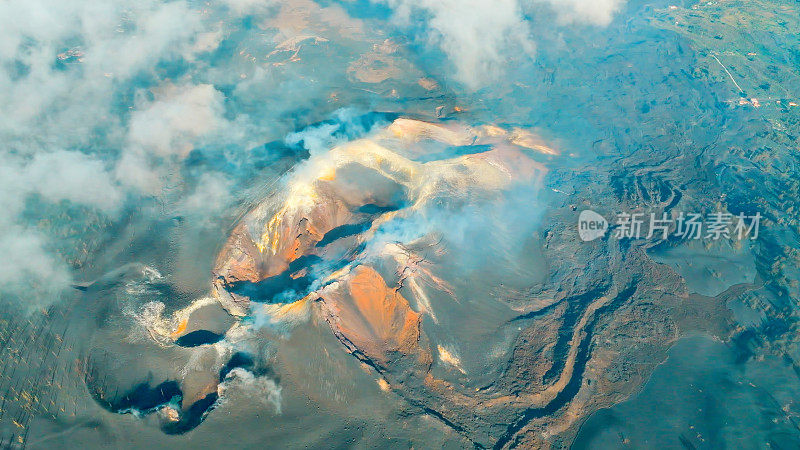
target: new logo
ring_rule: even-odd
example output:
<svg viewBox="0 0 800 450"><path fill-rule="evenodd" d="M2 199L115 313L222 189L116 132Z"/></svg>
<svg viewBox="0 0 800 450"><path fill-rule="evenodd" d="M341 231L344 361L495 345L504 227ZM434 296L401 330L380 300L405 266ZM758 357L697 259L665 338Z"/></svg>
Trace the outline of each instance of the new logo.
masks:
<svg viewBox="0 0 800 450"><path fill-rule="evenodd" d="M591 210L585 210L580 213L578 221L578 231L580 239L586 242L594 240L604 236L609 227L605 218L599 214Z"/></svg>

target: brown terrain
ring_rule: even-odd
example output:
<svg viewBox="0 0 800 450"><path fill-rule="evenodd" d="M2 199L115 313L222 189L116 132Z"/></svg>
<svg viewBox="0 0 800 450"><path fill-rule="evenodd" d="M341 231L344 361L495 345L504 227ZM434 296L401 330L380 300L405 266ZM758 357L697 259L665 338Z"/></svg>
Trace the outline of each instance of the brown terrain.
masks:
<svg viewBox="0 0 800 450"><path fill-rule="evenodd" d="M581 423L592 411L620 402L638 389L664 357L670 344L686 333L703 332L724 338L733 332L724 302L725 292L717 298L689 298L684 280L669 268L649 260L643 247L620 249L620 241L606 239L582 244L573 229L575 209L566 204L547 212L538 247L546 263L546 277L513 288L494 278L491 271L466 282L455 277L437 261L448 261L448 230L433 228L407 242L381 241L381 226L426 212L430 205L448 202L456 208L476 198L491 203L496 196L519 185L540 186L547 171L545 160L559 155L530 132L489 126L440 125L400 118L376 136L346 144L310 161L291 175L283 195L266 200L241 219L218 257L212 294L232 317L248 316L255 305L281 303L289 310L310 307L311 314L328 325L345 350L363 363L383 387L400 395L410 406L432 416L478 447L558 447L568 445ZM437 315L456 314L473 302L495 302L506 316L496 319L496 331L514 330L502 363L485 384L471 385L471 372L445 344L431 337L444 331ZM425 158L432 149L455 145L486 145L474 153L448 158ZM491 285L491 298L470 298L469 282ZM186 332L186 322L174 318L164 334L175 340ZM198 398L216 388L213 380L186 378L200 386ZM496 228L502 226L503 217L477 217ZM275 300L287 286L292 286L295 298ZM445 298L453 302L446 312L439 303Z"/></svg>

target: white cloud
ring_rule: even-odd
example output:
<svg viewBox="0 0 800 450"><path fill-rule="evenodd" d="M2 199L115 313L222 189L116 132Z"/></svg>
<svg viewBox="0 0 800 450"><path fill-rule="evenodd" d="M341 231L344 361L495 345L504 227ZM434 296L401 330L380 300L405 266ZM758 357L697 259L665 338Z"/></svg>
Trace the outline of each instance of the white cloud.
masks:
<svg viewBox="0 0 800 450"><path fill-rule="evenodd" d="M104 21L98 24L100 28L99 33L86 35L91 39L84 62L99 73L110 73L119 78L126 78L135 75L137 71L150 68L155 62L169 57L182 55L192 48L195 36L203 30L200 11L191 8L186 1L164 2L144 1L130 10L120 9L122 14L113 21ZM113 31L108 29L108 25L114 25ZM133 30L126 32L126 27Z"/></svg>
<svg viewBox="0 0 800 450"><path fill-rule="evenodd" d="M160 60L187 55L193 51L195 36L202 29L201 11L193 10L186 1L165 2L145 0L131 4L120 0L101 1L53 0L8 0L0 3L0 68L0 105L0 135L7 144L13 139L26 139L25 146L30 147L32 139L40 146L48 147L52 138L57 135L61 146L83 145L92 140L98 127L111 131L120 125L113 111L115 88L143 71L151 71ZM41 136L44 126L52 132Z"/></svg>
<svg viewBox="0 0 800 450"><path fill-rule="evenodd" d="M42 201L53 203L64 201L99 209L113 215L121 203L122 193L107 171L104 163L88 155L74 151L57 150L26 157L7 155L0 163L0 208L3 212L0 218L0 298L6 293L24 299L26 308L33 309L56 300L60 291L68 286L71 276L65 260L48 249L49 237L33 227L26 226L20 219L26 200L37 194Z"/></svg>
<svg viewBox="0 0 800 450"><path fill-rule="evenodd" d="M272 6L276 3L274 0L222 0L222 2L235 12L241 14L247 14L256 12Z"/></svg>
<svg viewBox="0 0 800 450"><path fill-rule="evenodd" d="M123 184L140 192L155 195L162 184L162 173L158 170L145 153L138 151L128 151L122 155L117 164L115 172L115 177Z"/></svg>
<svg viewBox="0 0 800 450"><path fill-rule="evenodd" d="M157 79L156 70L161 61L191 60L197 55L215 48L222 36L219 23L207 21L200 8L184 0L169 1L143 0L132 3L120 0L7 0L0 2L0 116L0 244L0 297L11 293L34 303L55 299L53 293L67 287L71 275L63 256L53 253L50 245L55 238L22 216L27 202L36 197L52 205L65 201L97 209L114 218L126 197L141 187L150 187L159 179L149 156L180 152L193 139L216 127L223 110L222 95L207 84L182 88L153 90L165 94L154 101L137 104L143 108L129 115L124 100L138 80ZM119 185L115 170L137 180L132 191ZM80 219L65 217L53 222Z"/></svg>
<svg viewBox="0 0 800 450"><path fill-rule="evenodd" d="M104 163L88 155L74 151L56 150L56 151L37 154L31 158L9 156L0 163L0 206L5 211L0 222L5 225L21 212L27 197L37 194L46 202L56 203L64 200L85 206L97 208L110 214L115 213L122 200L122 193L109 174Z"/></svg>
<svg viewBox="0 0 800 450"><path fill-rule="evenodd" d="M29 310L33 310L56 300L60 290L67 286L71 279L66 264L46 248L46 238L37 232L14 225L5 228L0 237L0 284L3 288L0 294L0 299L6 294L17 295L26 303L20 306Z"/></svg>
<svg viewBox="0 0 800 450"><path fill-rule="evenodd" d="M457 79L472 88L478 88L496 78L501 72L501 68L506 58L532 56L535 49L528 23L517 0L388 0L388 4L395 9L396 16L403 22L408 22L416 12L428 15L427 24L431 31L431 42L441 47L455 67Z"/></svg>
<svg viewBox="0 0 800 450"><path fill-rule="evenodd" d="M230 199L230 192L232 188L232 182L221 175L213 173L205 173L200 177L194 190L184 199L179 208L180 214L192 215L196 220L203 221L207 221L215 215L213 213L221 211L227 206Z"/></svg>
<svg viewBox="0 0 800 450"><path fill-rule="evenodd" d="M533 30L527 16L534 15L545 5L555 11L561 23L570 24L608 25L614 16L621 8L626 0L372 0L387 3L394 11L396 20L403 26L410 27L412 21L422 19L427 27L426 31L431 44L439 46L454 66L456 79L472 89L478 89L498 79L512 60L530 58L534 56L536 45L535 35L542 30Z"/></svg>
<svg viewBox="0 0 800 450"><path fill-rule="evenodd" d="M104 211L112 213L120 206L123 197L121 191L107 171L104 163L81 153L60 150L50 153L37 154L30 163L23 169L24 177L23 181L27 187L51 202L66 200L79 204L98 208Z"/></svg>
<svg viewBox="0 0 800 450"><path fill-rule="evenodd" d="M235 128L224 117L224 96L210 84L188 85L168 86L156 92L156 98L151 101L143 100L147 92L141 92L134 111L130 117L125 147L116 169L116 177L124 184L145 193L156 194L161 190L163 179L168 173L169 160L173 158L182 159L205 137L220 129Z"/></svg>
<svg viewBox="0 0 800 450"><path fill-rule="evenodd" d="M224 99L222 94L209 84L173 87L168 89L154 101L139 105L131 116L128 135L129 145L159 156L184 155L191 149L194 140L216 130L224 121Z"/></svg>
<svg viewBox="0 0 800 450"><path fill-rule="evenodd" d="M557 13L562 23L584 23L601 26L608 26L616 13L620 11L626 0L532 0L536 3L545 3L550 5Z"/></svg>

